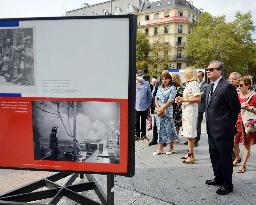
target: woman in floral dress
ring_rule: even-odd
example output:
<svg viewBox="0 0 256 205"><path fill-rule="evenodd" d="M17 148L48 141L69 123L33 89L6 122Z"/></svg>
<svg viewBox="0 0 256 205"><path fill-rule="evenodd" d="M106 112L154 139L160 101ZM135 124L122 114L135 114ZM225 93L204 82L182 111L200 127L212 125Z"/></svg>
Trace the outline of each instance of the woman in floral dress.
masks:
<svg viewBox="0 0 256 205"><path fill-rule="evenodd" d="M157 116L156 121L158 133L158 142L159 146L158 150L153 153L153 155L158 155L162 153L163 153L163 145L164 143L169 144L169 151L166 152L167 155L172 154L174 151L173 142L178 139L175 128L173 117L173 109L172 104L175 98L176 94L176 88L170 84L171 79L171 75L168 73L163 73L161 77L162 83L162 84L158 89L155 100Z"/></svg>

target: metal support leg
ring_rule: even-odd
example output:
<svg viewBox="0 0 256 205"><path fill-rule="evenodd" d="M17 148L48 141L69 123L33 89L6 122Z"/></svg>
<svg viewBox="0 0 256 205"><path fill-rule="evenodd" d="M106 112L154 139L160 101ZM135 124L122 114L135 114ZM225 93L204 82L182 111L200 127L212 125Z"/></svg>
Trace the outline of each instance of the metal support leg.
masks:
<svg viewBox="0 0 256 205"><path fill-rule="evenodd" d="M113 191L114 185L114 174L107 174L107 205L114 205L114 189Z"/></svg>
<svg viewBox="0 0 256 205"><path fill-rule="evenodd" d="M27 202L31 202L49 198L51 198L49 204L56 204L63 198L61 197L66 197L80 204L93 205L101 205L92 199L86 197L81 194L81 192L90 190L94 190L100 200L102 205L114 205L114 174L107 174L107 196L92 175L81 173L76 173L74 174L70 172L61 172L63 173L58 173L43 179L37 181L30 184L4 194L0 196L0 204L29 204ZM79 175L82 177L86 176L89 182L78 184L73 184L73 183ZM55 182L68 176L70 177L67 182L63 185L59 185ZM44 187L49 188L45 190L37 190Z"/></svg>

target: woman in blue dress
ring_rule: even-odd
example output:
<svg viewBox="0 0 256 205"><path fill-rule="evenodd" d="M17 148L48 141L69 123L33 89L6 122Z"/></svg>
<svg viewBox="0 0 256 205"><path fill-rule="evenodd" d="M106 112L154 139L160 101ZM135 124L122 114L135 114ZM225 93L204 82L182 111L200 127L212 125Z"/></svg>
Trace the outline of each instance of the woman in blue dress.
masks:
<svg viewBox="0 0 256 205"><path fill-rule="evenodd" d="M173 109L172 104L175 98L177 92L175 87L171 85L173 83L169 82L172 80L171 76L168 72L166 72L161 75L162 85L159 86L156 96L155 100L156 108L156 114L157 116L156 121L158 133L158 142L159 146L158 150L153 153L153 155L158 155L163 153L163 145L164 143L169 144L169 151L166 152L168 155L173 153L174 151L173 142L178 139L173 118Z"/></svg>

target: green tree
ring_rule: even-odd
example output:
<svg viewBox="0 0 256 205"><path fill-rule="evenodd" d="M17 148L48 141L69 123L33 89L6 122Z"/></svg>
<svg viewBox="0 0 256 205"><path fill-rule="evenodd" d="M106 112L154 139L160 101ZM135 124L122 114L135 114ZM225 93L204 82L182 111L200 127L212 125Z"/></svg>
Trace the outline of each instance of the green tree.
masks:
<svg viewBox="0 0 256 205"><path fill-rule="evenodd" d="M256 45L254 41L253 40L252 34L255 30L255 26L253 25L252 16L250 12L243 14L239 12L237 12L235 18L236 16L236 18L233 23L234 27L234 31L238 39L237 39L243 46L244 44L244 52L243 54L244 66L241 71L244 74L249 74L253 76L256 76Z"/></svg>
<svg viewBox="0 0 256 205"><path fill-rule="evenodd" d="M149 41L143 33L139 32L138 31L137 35L136 56L136 66L137 70L144 70L148 65L148 57L150 50L150 46Z"/></svg>
<svg viewBox="0 0 256 205"><path fill-rule="evenodd" d="M148 70L151 75L157 75L161 73L162 71L163 70L168 69L170 62L170 57L169 55L171 51L170 43L164 42L162 38L158 38L153 44L151 44L149 57L149 61Z"/></svg>
<svg viewBox="0 0 256 205"><path fill-rule="evenodd" d="M206 67L210 61L215 60L219 60L225 63L226 70L225 74L227 74L233 71L238 71L243 74L248 67L251 61L251 65L255 58L254 47L254 45L251 34L254 28L251 18L252 18L250 13L240 14L242 13L238 12L234 21L227 23L225 20L225 16L213 17L208 13L204 13L198 20L191 33L188 35L187 40L185 47L185 52L187 56L191 59L195 66L202 67Z"/></svg>

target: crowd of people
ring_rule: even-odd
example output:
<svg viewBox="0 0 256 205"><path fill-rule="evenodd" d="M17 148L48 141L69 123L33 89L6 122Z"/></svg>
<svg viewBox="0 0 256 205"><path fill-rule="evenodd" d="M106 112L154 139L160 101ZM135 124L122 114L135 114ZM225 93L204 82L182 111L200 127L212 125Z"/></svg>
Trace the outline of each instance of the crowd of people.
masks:
<svg viewBox="0 0 256 205"><path fill-rule="evenodd" d="M205 182L208 185L221 185L216 193L220 195L224 195L233 191L232 176L233 170L233 166L240 165L236 173L244 173L246 170L246 165L249 159L251 146L256 144L256 95L252 88L252 76L242 76L236 72L230 73L228 81L223 78L224 64L219 61L211 61L206 70L207 78L209 82L205 82L205 73L190 67L185 69L184 74L184 82L181 82L180 76L176 73L169 73L166 69L162 72L160 82L152 78L152 84L143 79L143 71L138 71L136 77L136 140L143 139L149 140L146 136L146 125L148 115L153 114L155 120L153 120L153 137L151 142L149 142L149 146L158 144L157 149L153 153L154 156L164 154L170 155L175 153L174 144L180 141L179 136L181 135L186 139L187 151L181 159L184 164L194 164L196 160L194 148L198 146L200 141L202 120L205 112L206 122L206 129L208 136L209 152L213 170L214 178ZM244 144L243 157L240 156L239 144ZM163 151L165 146L167 146L167 152Z"/></svg>
<svg viewBox="0 0 256 205"><path fill-rule="evenodd" d="M34 85L34 63L33 50L32 39L31 35L24 36L24 32L20 31L12 38L7 38L3 41L5 41L5 46L1 48L0 53L0 83L3 84L9 82L13 84L24 85Z"/></svg>

